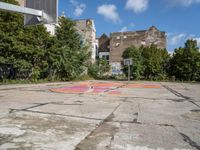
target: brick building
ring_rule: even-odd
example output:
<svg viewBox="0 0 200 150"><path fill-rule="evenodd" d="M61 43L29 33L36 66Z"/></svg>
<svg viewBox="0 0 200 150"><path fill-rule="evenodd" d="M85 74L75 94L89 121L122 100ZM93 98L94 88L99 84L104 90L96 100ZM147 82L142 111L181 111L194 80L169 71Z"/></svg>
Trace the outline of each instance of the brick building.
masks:
<svg viewBox="0 0 200 150"><path fill-rule="evenodd" d="M109 62L111 66L112 70L113 73L114 71L114 74L120 74L121 65L123 60L122 57L123 52L128 48L128 47L133 46L139 47L143 45L144 46L151 46L149 45L153 44L157 45L160 48L166 48L166 42L167 44L166 36L165 32L159 31L156 27L152 26L147 30L136 31L120 32L115 32L110 34L110 38L108 38L104 33L99 39L99 56L103 55L101 54L108 55L109 57ZM106 51L106 53L103 52Z"/></svg>
<svg viewBox="0 0 200 150"><path fill-rule="evenodd" d="M109 61L110 49L109 47L110 43L110 38L105 34L103 34L98 40L98 46L99 44L98 50L98 54L99 58L103 58Z"/></svg>
<svg viewBox="0 0 200 150"><path fill-rule="evenodd" d="M110 36L110 63L121 62L122 60L122 55L126 48L133 46L139 47L143 45L144 46L151 46L149 45L153 44L157 45L160 48L166 48L166 36L165 32L159 31L156 27L152 26L147 30L131 32L121 32L111 33Z"/></svg>

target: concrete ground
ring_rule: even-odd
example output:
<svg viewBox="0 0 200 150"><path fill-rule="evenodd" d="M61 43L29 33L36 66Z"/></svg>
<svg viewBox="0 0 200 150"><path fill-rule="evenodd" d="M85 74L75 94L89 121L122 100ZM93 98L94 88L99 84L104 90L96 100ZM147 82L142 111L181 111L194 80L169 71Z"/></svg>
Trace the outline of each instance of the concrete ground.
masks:
<svg viewBox="0 0 200 150"><path fill-rule="evenodd" d="M0 85L0 150L12 150L16 149L21 150L76 150L170 150L200 150L200 84L180 83L137 82L132 82L127 85L126 82L90 81L86 82L76 82L54 83L30 85Z"/></svg>

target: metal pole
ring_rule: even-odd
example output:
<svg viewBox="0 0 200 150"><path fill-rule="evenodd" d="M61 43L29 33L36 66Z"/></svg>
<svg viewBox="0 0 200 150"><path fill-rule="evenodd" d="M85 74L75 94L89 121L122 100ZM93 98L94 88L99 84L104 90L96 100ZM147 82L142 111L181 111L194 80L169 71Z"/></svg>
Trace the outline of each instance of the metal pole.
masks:
<svg viewBox="0 0 200 150"><path fill-rule="evenodd" d="M128 65L128 82L130 82L130 65Z"/></svg>
<svg viewBox="0 0 200 150"><path fill-rule="evenodd" d="M25 7L22 7L15 5L2 2L0 2L0 9L2 10L14 12L19 13L30 15L41 17L43 16L43 11L29 8Z"/></svg>

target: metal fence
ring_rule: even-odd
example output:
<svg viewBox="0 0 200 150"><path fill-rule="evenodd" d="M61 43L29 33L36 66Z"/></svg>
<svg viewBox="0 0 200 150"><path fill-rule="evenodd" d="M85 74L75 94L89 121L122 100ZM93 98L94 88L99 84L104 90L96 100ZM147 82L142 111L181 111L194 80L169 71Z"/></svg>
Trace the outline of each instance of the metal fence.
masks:
<svg viewBox="0 0 200 150"><path fill-rule="evenodd" d="M11 79L29 79L31 72L31 71L27 69L21 70L16 69L18 68L14 68L12 64L0 64L0 80Z"/></svg>
<svg viewBox="0 0 200 150"><path fill-rule="evenodd" d="M16 73L13 67L13 65L9 64L0 64L0 80L7 79L14 79L15 77L15 73Z"/></svg>

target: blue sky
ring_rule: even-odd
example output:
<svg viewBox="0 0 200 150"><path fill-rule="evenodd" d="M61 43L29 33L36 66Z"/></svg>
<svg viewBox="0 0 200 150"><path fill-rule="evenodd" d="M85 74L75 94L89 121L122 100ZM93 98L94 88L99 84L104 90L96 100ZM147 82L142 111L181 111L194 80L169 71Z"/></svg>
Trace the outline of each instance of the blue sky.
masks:
<svg viewBox="0 0 200 150"><path fill-rule="evenodd" d="M177 47L182 46L187 39L192 38L197 40L200 47L200 0L59 0L59 16L65 11L65 15L73 19L85 19L90 18L95 20L95 24L97 32L97 37L104 33L109 34L110 32L123 31L131 31L148 29L152 25L156 26L159 30L167 32L168 42L168 50L173 51Z"/></svg>

